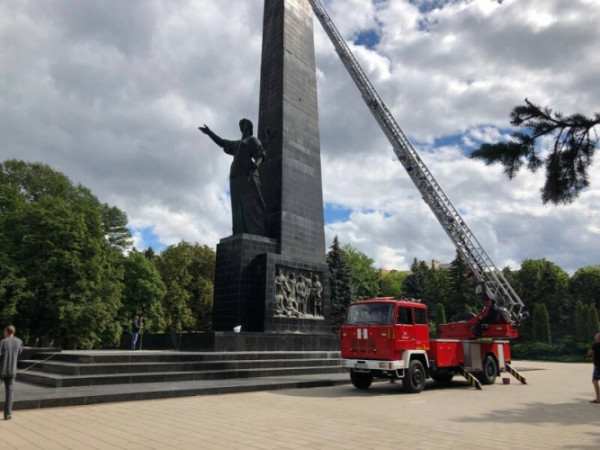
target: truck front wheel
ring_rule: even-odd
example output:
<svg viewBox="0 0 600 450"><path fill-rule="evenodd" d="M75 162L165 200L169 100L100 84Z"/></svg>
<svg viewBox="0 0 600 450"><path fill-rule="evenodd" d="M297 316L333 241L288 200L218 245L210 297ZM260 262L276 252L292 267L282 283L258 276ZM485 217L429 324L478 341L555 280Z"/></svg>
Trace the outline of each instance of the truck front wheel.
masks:
<svg viewBox="0 0 600 450"><path fill-rule="evenodd" d="M409 393L419 393L424 389L426 380L426 373L423 364L418 360L412 360L409 365L409 367L405 374L405 376L403 379L403 386L405 391Z"/></svg>
<svg viewBox="0 0 600 450"><path fill-rule="evenodd" d="M484 358L483 363L483 370L478 377L482 384L489 385L494 384L498 371L496 363L493 357L489 355Z"/></svg>
<svg viewBox="0 0 600 450"><path fill-rule="evenodd" d="M372 383L373 377L370 373L359 373L352 370L350 373L351 383L358 389L365 390L369 388Z"/></svg>

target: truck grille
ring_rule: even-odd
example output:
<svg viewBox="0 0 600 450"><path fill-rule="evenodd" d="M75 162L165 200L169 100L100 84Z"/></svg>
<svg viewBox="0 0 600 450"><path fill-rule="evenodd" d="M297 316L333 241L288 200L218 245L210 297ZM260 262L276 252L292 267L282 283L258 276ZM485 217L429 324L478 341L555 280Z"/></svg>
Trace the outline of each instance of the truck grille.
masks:
<svg viewBox="0 0 600 450"><path fill-rule="evenodd" d="M373 352L376 346L376 341L373 339L352 339L351 344L351 352L357 352L361 353L366 352Z"/></svg>

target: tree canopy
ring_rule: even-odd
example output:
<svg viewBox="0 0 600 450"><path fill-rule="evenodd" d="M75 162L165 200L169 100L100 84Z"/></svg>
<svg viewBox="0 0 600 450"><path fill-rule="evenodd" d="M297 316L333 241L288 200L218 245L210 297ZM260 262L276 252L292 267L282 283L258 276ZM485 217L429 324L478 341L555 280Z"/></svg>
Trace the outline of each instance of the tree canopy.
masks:
<svg viewBox="0 0 600 450"><path fill-rule="evenodd" d="M400 298L405 296L404 289L404 281L408 275L406 272L393 270L386 273L382 273L380 278L379 285L380 295L384 297L389 297Z"/></svg>
<svg viewBox="0 0 600 450"><path fill-rule="evenodd" d="M594 303L597 307L600 306L600 265L588 266L578 269L569 280L569 292L573 301L581 301L584 303Z"/></svg>
<svg viewBox="0 0 600 450"><path fill-rule="evenodd" d="M0 321L5 324L12 323L18 328L19 334L28 345L56 345L66 348L99 348L116 346L123 332L129 332L131 317L135 314L143 315L146 332L210 330L211 326L215 252L207 246L183 241L157 254L150 248L142 252L131 250L131 235L127 226L127 215L116 207L101 203L86 187L74 184L64 175L43 164L10 160L0 164Z"/></svg>
<svg viewBox="0 0 600 450"><path fill-rule="evenodd" d="M215 264L215 252L208 247L183 241L176 245L168 246L156 259L156 264L166 288L166 294L163 300L163 306L166 324L166 331L178 333L184 331L205 331L210 330L212 310L213 289Z"/></svg>
<svg viewBox="0 0 600 450"><path fill-rule="evenodd" d="M541 107L525 99L525 104L514 107L511 113L511 125L518 128L512 135L509 141L492 144L486 143L472 153L470 157L484 160L486 164L501 163L505 172L511 180L523 166L534 173L544 165L546 172L546 181L541 190L542 203L565 204L572 203L589 184L589 168L598 145L596 126L600 124L600 113L595 113L593 119L580 114L574 114L566 116L547 107ZM541 148L540 141L547 137L554 141L546 157L542 156L546 148Z"/></svg>
<svg viewBox="0 0 600 450"><path fill-rule="evenodd" d="M145 332L160 332L164 330L166 324L164 314L163 300L166 294L166 287L157 268L153 261L146 258L144 254L133 249L124 262L124 287L122 299L123 309L121 313L122 322L124 327L129 327L132 317L137 314L143 317Z"/></svg>
<svg viewBox="0 0 600 450"><path fill-rule="evenodd" d="M546 305L538 303L534 305L532 321L533 319L533 340L537 342L541 342L549 344L551 343L551 335L548 311L547 310Z"/></svg>
<svg viewBox="0 0 600 450"><path fill-rule="evenodd" d="M352 279L351 287L353 300L365 300L379 296L379 288L380 272L373 266L374 261L365 254L354 248L347 243L343 248L347 256L347 261L350 268L350 272Z"/></svg>
<svg viewBox="0 0 600 450"><path fill-rule="evenodd" d="M450 317L466 312L475 312L481 309L481 299L475 292L475 284L473 275L465 259L461 256L460 252L456 251L455 259L451 262L451 266L449 272L451 280L450 297L450 304L446 306Z"/></svg>
<svg viewBox="0 0 600 450"><path fill-rule="evenodd" d="M0 312L4 318L12 320L25 338L42 343L55 343L68 347L90 348L101 345L114 345L120 336L120 326L114 319L121 306L122 272L121 261L123 256L106 238L103 216L105 208L86 187L73 185L67 177L43 164L10 160L0 164L0 256L2 281L0 285ZM119 215L126 218L125 214L119 211Z"/></svg>
<svg viewBox="0 0 600 450"><path fill-rule="evenodd" d="M451 287L451 279L449 274L446 270L432 266L431 267L424 261L419 261L415 257L411 266L411 273L404 279L404 292L409 297L422 300L428 307L432 307L437 303L449 304L449 300Z"/></svg>

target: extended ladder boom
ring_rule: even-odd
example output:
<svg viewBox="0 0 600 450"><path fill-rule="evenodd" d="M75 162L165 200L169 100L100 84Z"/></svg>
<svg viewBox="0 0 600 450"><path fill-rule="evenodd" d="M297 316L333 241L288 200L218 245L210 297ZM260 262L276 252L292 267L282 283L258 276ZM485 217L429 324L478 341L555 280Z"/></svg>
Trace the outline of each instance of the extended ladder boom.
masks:
<svg viewBox="0 0 600 450"><path fill-rule="evenodd" d="M485 285L489 297L508 310L513 320L519 322L521 317L522 301L482 247L422 160L413 146L399 126L375 88L366 75L319 0L309 0L316 15L333 44L340 58L360 91L365 102L392 145L395 153L424 199L450 238L468 263L478 281Z"/></svg>

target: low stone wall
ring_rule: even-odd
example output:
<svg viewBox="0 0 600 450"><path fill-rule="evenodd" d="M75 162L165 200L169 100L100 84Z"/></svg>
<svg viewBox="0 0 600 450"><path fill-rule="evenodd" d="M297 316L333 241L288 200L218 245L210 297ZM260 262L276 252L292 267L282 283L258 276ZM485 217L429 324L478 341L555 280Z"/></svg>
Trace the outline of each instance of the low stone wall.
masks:
<svg viewBox="0 0 600 450"><path fill-rule="evenodd" d="M36 354L41 353L58 353L62 351L60 348L50 347L30 347L24 346L18 358L20 360L32 360Z"/></svg>
<svg viewBox="0 0 600 450"><path fill-rule="evenodd" d="M277 334L255 333L213 332L204 333L156 334L145 334L139 337L137 347L141 345L143 350L163 350L237 352L250 351L339 351L339 337L334 334ZM130 346L131 338L130 334L124 334L121 339L120 348L127 350Z"/></svg>

